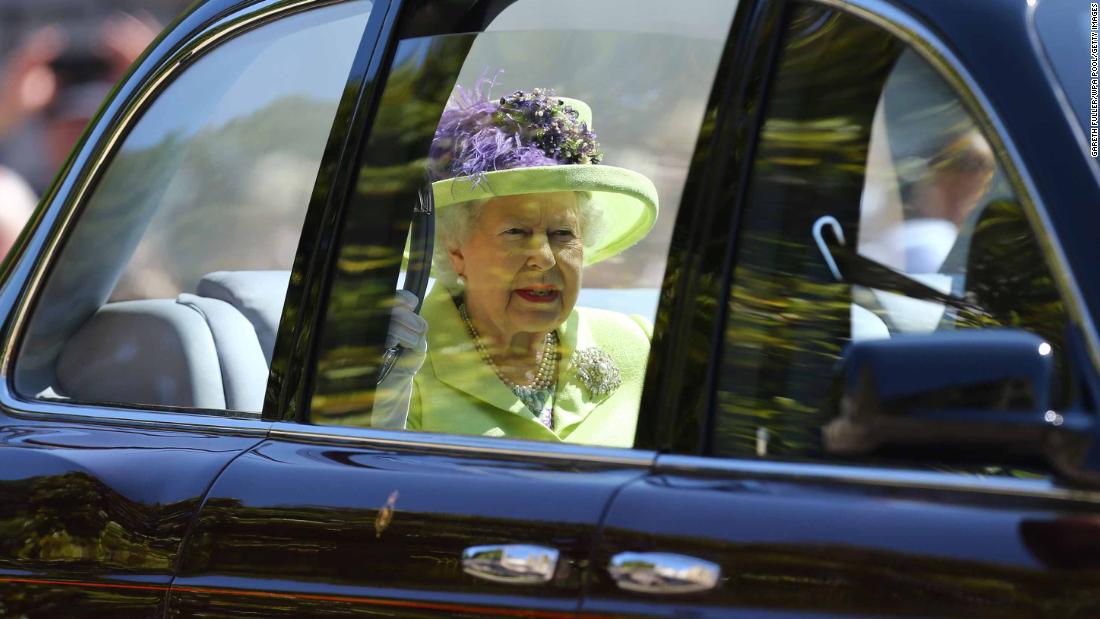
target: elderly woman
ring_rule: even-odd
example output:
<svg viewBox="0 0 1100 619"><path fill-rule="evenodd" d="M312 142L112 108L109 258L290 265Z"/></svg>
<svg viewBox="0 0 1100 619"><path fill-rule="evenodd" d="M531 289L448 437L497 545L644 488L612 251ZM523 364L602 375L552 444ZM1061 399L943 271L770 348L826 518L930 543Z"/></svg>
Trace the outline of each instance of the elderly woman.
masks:
<svg viewBox="0 0 1100 619"><path fill-rule="evenodd" d="M412 375L406 428L415 430L623 446L632 446L651 329L643 318L576 306L584 267L619 253L646 235L657 217L656 191L650 181L636 172L599 164L602 156L590 125L591 111L582 102L555 97L551 91L517 92L496 101L460 88L449 104L438 127L432 149L437 239L433 268L438 282L426 299L419 318L410 312L416 301L406 292L394 313L390 337L411 349L395 381Z"/></svg>

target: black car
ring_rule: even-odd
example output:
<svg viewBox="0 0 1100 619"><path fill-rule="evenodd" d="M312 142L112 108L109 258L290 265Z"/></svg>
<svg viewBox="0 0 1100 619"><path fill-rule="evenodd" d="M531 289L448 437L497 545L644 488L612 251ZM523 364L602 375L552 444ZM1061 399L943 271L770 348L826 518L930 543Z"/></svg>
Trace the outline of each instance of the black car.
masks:
<svg viewBox="0 0 1100 619"><path fill-rule="evenodd" d="M1097 165L1096 7L1082 0L209 0L197 4L167 30L105 104L2 268L2 386L0 390L0 615L7 617L340 617L344 616L563 617L1093 617L1100 616L1100 339L1100 169ZM607 161L645 172L660 192L661 216L647 240L586 273L580 304L643 315L655 325L632 448L370 428L393 291L403 285L403 258L433 133L452 88L490 76L501 93L542 86L589 102Z"/></svg>

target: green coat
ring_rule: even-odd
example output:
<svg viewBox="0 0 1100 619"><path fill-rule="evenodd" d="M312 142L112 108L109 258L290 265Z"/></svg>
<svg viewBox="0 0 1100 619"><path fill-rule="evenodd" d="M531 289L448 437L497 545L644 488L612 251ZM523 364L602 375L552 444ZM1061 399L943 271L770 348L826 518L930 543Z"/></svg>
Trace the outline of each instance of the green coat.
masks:
<svg viewBox="0 0 1100 619"><path fill-rule="evenodd" d="M632 447L652 332L644 319L592 308L576 308L558 331L562 353L553 412L553 431L546 428L496 375L479 354L446 288L438 284L425 300L421 313L428 323L428 357L415 379L407 427L413 430L458 434L467 434L625 447ZM597 348L607 353L621 373L621 384L609 393L595 395L582 383L572 362L574 351Z"/></svg>

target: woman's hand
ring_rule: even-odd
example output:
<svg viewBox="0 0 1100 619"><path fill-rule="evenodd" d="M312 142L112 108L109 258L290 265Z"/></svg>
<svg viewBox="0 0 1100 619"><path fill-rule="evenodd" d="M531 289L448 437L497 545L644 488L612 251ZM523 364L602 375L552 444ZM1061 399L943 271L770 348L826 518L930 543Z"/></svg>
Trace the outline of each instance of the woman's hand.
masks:
<svg viewBox="0 0 1100 619"><path fill-rule="evenodd" d="M406 290L400 290L395 294L394 306L391 312L390 328L386 340L386 348L400 345L408 351L418 352L422 354L427 351L427 334L428 326L426 320L414 312L419 300L416 295Z"/></svg>
<svg viewBox="0 0 1100 619"><path fill-rule="evenodd" d="M378 385L371 420L371 428L405 429L413 386L413 378L426 359L428 325L425 319L414 312L419 300L413 293L402 290L396 293L386 340L387 348L401 346L401 354L389 373Z"/></svg>

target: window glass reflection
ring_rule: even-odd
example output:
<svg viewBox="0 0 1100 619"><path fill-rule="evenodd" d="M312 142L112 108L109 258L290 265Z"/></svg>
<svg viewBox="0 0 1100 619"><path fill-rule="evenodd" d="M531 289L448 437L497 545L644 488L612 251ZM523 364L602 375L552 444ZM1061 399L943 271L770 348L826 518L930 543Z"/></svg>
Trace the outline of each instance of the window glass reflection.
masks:
<svg viewBox="0 0 1100 619"><path fill-rule="evenodd" d="M362 212L378 212L390 205L405 215L429 182L436 212L431 288L422 295L389 297L372 310L352 301L379 290L385 271L355 270L354 265L394 265L405 238L394 237L391 250L354 244L387 223L349 221L326 323L311 416L313 422L626 447L632 446L654 319L676 213L734 7L723 3L699 2L677 22L653 19L665 11L654 3L601 3L577 13L556 10L548 19L543 4L521 1L504 10L485 33L402 41L378 117L404 121L399 124L377 123L364 155L374 163L361 169ZM403 350L376 388L369 379L383 354L372 337ZM384 334L363 336L364 325L377 325L382 318L389 327ZM396 169L408 183L392 182Z"/></svg>
<svg viewBox="0 0 1100 619"><path fill-rule="evenodd" d="M967 329L1014 328L1040 337L1054 352L1056 407L1068 401L1069 384L1064 365L1067 317L1034 231L1010 188L991 144L957 94L924 59L880 28L838 11L804 4L792 13L766 111L741 230L729 303L726 341L714 423L714 452L729 456L820 459L840 457L823 451L821 430L836 418L845 386L838 378L838 364L851 341L903 338ZM903 449L895 453L884 447L874 458L909 464ZM932 465L956 468L958 459L944 450ZM995 461L982 471L1013 474ZM879 378L904 385L905 375ZM846 401L846 410L871 410Z"/></svg>
<svg viewBox="0 0 1100 619"><path fill-rule="evenodd" d="M35 308L17 365L18 390L28 396L89 402L260 412L291 263L320 162L372 3L356 0L283 16L219 43L176 75L142 113L94 186Z"/></svg>

